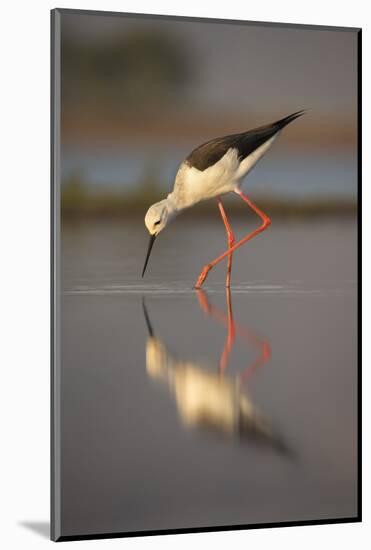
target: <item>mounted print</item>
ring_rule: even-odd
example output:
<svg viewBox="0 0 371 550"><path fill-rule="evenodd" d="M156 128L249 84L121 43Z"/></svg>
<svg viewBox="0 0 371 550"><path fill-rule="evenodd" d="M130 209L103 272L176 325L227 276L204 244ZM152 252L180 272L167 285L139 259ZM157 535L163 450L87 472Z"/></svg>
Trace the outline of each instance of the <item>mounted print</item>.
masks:
<svg viewBox="0 0 371 550"><path fill-rule="evenodd" d="M52 540L63 540L361 521L359 312L360 144L361 29L57 9L52 11L52 457Z"/></svg>

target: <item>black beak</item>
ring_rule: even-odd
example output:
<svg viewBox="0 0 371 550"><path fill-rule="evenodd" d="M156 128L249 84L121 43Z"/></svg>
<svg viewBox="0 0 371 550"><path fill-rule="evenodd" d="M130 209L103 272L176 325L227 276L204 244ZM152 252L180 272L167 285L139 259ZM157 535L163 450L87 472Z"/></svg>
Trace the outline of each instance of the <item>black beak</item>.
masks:
<svg viewBox="0 0 371 550"><path fill-rule="evenodd" d="M156 238L156 236L155 234L150 236L149 244L145 261L142 273L142 277L143 277L147 266L150 255L154 242Z"/></svg>
<svg viewBox="0 0 371 550"><path fill-rule="evenodd" d="M150 321L144 298L142 298L142 305L143 311L145 318L147 329L150 337L154 337L154 333L151 322Z"/></svg>

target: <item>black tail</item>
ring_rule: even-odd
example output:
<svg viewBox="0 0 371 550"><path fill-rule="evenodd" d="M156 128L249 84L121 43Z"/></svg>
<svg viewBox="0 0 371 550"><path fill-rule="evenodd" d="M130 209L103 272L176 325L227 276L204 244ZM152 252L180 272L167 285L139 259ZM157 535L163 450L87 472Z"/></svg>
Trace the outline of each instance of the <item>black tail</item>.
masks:
<svg viewBox="0 0 371 550"><path fill-rule="evenodd" d="M285 117L284 118L277 121L272 126L276 126L280 129L284 128L287 125L293 121L297 118L305 114L306 110L301 110Z"/></svg>

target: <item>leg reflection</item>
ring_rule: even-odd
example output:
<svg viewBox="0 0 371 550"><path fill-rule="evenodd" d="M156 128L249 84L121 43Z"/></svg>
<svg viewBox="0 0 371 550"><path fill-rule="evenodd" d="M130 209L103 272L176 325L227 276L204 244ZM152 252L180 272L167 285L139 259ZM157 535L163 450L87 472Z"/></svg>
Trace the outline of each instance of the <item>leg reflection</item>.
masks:
<svg viewBox="0 0 371 550"><path fill-rule="evenodd" d="M227 326L227 335L225 344L220 359L220 373L223 374L228 364L229 358L235 342L236 333L244 343L256 349L257 356L252 363L245 368L239 376L241 382L245 383L256 370L267 362L271 357L271 350L270 345L267 339L262 339L255 334L253 330L242 326L238 323L234 321L230 288L226 288L226 292L227 314L215 307L211 305L205 292L200 289L196 291L200 306L207 316L214 318Z"/></svg>

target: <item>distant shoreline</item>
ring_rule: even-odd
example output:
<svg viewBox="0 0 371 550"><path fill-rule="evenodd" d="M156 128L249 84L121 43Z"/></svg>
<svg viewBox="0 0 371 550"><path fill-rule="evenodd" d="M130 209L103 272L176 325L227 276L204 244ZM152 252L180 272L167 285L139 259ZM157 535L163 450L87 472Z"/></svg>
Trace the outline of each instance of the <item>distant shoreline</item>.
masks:
<svg viewBox="0 0 371 550"><path fill-rule="evenodd" d="M142 198L122 196L112 193L96 194L74 197L62 195L61 202L61 215L63 220L115 219L133 217L144 216L147 209L151 204L161 199L162 195ZM275 197L260 196L254 196L254 202L269 215L278 219L291 219L296 221L321 218L348 217L355 217L357 213L357 203L354 199L331 198L327 199L323 198L297 199L282 200ZM215 201L205 201L196 205L190 210L193 217L215 216L216 212ZM235 201L231 202L226 200L226 209L235 216L246 216L246 206Z"/></svg>

